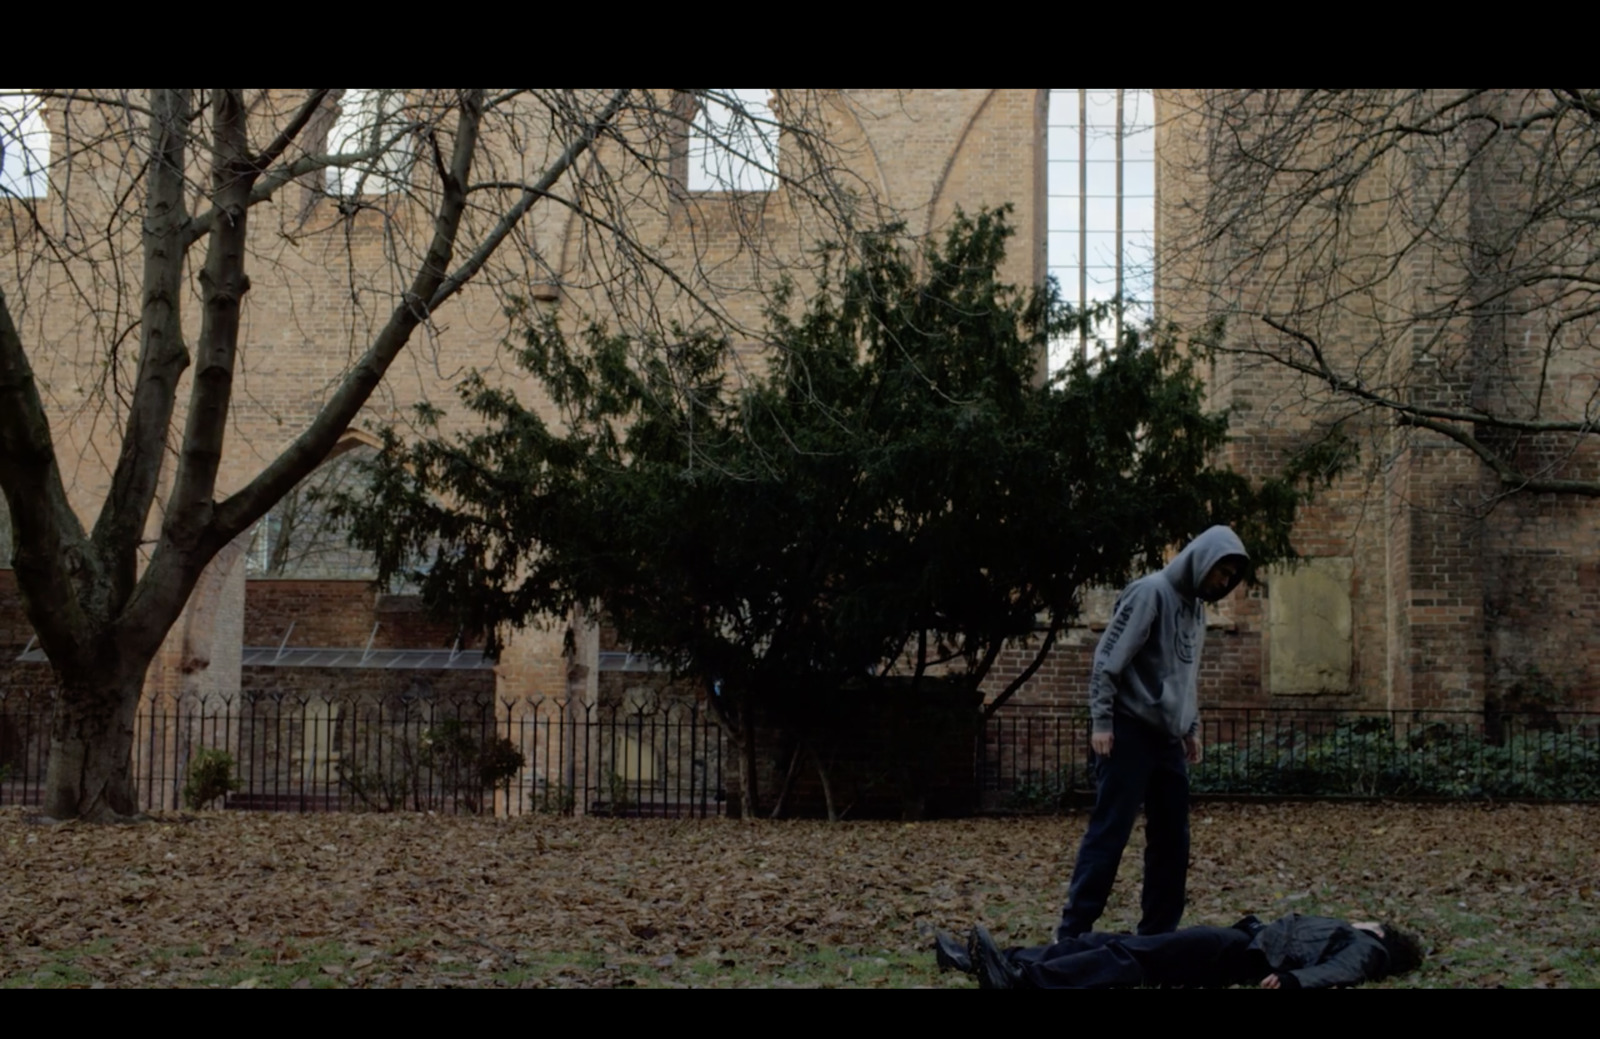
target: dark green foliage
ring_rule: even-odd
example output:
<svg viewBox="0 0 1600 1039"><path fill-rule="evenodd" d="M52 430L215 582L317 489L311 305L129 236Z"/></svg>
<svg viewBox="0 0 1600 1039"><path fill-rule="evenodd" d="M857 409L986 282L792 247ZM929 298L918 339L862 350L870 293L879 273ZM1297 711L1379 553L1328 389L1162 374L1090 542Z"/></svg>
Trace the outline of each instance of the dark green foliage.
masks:
<svg viewBox="0 0 1600 1039"><path fill-rule="evenodd" d="M1341 722L1325 733L1310 735L1304 730L1286 728L1269 737L1207 747L1203 764L1191 775L1191 788L1198 793L1325 796L1416 797L1583 800L1600 798L1600 737L1577 728L1567 731L1522 728L1501 735L1499 744L1475 726L1434 723L1398 735L1387 717Z"/></svg>
<svg viewBox="0 0 1600 1039"><path fill-rule="evenodd" d="M695 331L652 343L623 339L595 326L574 341L548 320L531 327L516 360L543 385L560 412L561 432L507 390L474 376L461 389L478 431L405 443L386 430L369 498L344 503L357 541L375 552L383 578L408 577L432 606L486 637L492 650L509 628L580 605L604 607L624 642L702 680L724 719L747 698L926 676L942 667L980 681L1005 643L1031 639L1040 652L1076 616L1084 587L1121 584L1212 523L1234 524L1260 564L1292 555L1287 536L1304 488L1283 480L1259 487L1213 462L1227 435L1226 415L1205 413L1200 379L1171 334L1126 339L1046 386L1036 376L1049 337L1075 331L1079 318L1049 293L1019 290L998 280L1007 229L1003 212L958 219L944 244L918 258L904 253L892 228L845 268L830 256L819 288L797 312L792 291L780 292L770 312L766 375L748 375L725 340Z"/></svg>
<svg viewBox="0 0 1600 1039"><path fill-rule="evenodd" d="M235 763L233 756L224 750L200 748L190 761L182 794L183 805L191 810L199 810L211 804L228 793L240 789L240 784L233 774Z"/></svg>
<svg viewBox="0 0 1600 1039"><path fill-rule="evenodd" d="M1080 797L1093 790L1093 780L1086 767L1063 766L1055 769L1031 770L1021 774L1005 795L1002 805L1003 811L1028 813L1057 811L1067 808L1074 797Z"/></svg>
<svg viewBox="0 0 1600 1039"><path fill-rule="evenodd" d="M423 768L455 777L465 786L476 780L480 787L492 787L513 777L525 766L525 757L509 739L490 735L480 738L474 730L456 719L448 719L425 731L419 739L418 764Z"/></svg>
<svg viewBox="0 0 1600 1039"><path fill-rule="evenodd" d="M485 793L515 777L527 762L522 752L510 739L495 735L491 727L450 717L419 732L402 727L379 738L366 761L357 756L342 757L337 765L341 782L365 807L379 811L430 810L448 803L474 813L485 810ZM374 748L378 752L375 761L369 758Z"/></svg>
<svg viewBox="0 0 1600 1039"><path fill-rule="evenodd" d="M501 784L513 778L526 764L526 757L509 738L497 737L484 742L478 750L477 767L479 778L486 787Z"/></svg>
<svg viewBox="0 0 1600 1039"><path fill-rule="evenodd" d="M765 789L764 812L782 799L789 814L812 814L838 818L897 817L915 819L971 815L977 806L972 752L980 723L981 694L972 688L969 675L943 677L873 678L857 681L835 690L813 689L763 698L756 713L779 773Z"/></svg>

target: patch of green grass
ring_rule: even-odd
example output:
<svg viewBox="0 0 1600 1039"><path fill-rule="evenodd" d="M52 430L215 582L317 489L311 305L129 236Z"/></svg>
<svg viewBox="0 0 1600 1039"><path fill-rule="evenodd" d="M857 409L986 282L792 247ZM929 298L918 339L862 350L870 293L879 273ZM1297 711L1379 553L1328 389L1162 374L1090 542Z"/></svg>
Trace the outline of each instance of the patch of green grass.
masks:
<svg viewBox="0 0 1600 1039"><path fill-rule="evenodd" d="M350 948L342 943L326 941L304 942L291 939L276 947L237 947L233 952L237 960L228 967L207 971L196 979L199 984L229 988L252 981L252 987L277 988L292 987L298 981L304 981L302 987L323 988L344 987L347 983L343 976L353 962L363 959L363 950Z"/></svg>
<svg viewBox="0 0 1600 1039"><path fill-rule="evenodd" d="M655 979L640 979L642 985L685 984L713 987L911 987L943 984L930 949L927 956L911 956L891 950L821 946L797 940L790 944L768 943L765 949L752 955L742 951L724 952L717 950L692 958L677 970L658 970Z"/></svg>
<svg viewBox="0 0 1600 1039"><path fill-rule="evenodd" d="M71 988L88 987L97 980L92 974L75 963L69 953L53 957L26 974L19 973L0 980L0 988L10 989L21 988Z"/></svg>
<svg viewBox="0 0 1600 1039"><path fill-rule="evenodd" d="M167 987L251 987L272 988L301 987L328 988L348 985L352 963L379 964L371 952L332 941L304 942L291 940L275 946L239 946L209 950L196 943L141 948L134 959L125 954L110 962L104 958L115 951L111 942L102 939L70 949L50 951L29 967L0 979L0 988L44 988L85 987L99 983L107 985L147 985Z"/></svg>
<svg viewBox="0 0 1600 1039"><path fill-rule="evenodd" d="M50 950L28 968L0 978L0 989L35 988L75 988L88 987L102 980L97 971L85 962L109 952L112 945L107 939L97 939L69 948Z"/></svg>
<svg viewBox="0 0 1600 1039"><path fill-rule="evenodd" d="M1429 913L1432 954L1413 980L1419 987L1600 987L1600 925L1593 922L1587 907L1538 918L1532 911L1520 919L1471 912L1452 902L1432 907Z"/></svg>
<svg viewBox="0 0 1600 1039"><path fill-rule="evenodd" d="M482 979L488 983L509 986L584 986L657 988L834 987L855 988L945 986L964 980L939 975L930 946L925 956L889 950L834 947L795 940L788 942L763 941L761 948L724 948L713 946L691 953L635 953L611 955L561 953L517 955L515 966L499 968Z"/></svg>

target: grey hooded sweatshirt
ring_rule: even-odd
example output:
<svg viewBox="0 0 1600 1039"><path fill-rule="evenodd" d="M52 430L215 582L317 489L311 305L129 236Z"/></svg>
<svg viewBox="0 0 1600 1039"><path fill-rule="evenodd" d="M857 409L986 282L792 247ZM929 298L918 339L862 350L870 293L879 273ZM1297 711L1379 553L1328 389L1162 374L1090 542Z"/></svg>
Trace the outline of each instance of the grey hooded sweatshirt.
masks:
<svg viewBox="0 0 1600 1039"><path fill-rule="evenodd" d="M1213 526L1192 541L1162 570L1129 583L1115 602L1111 621L1096 648L1090 692L1092 727L1095 733L1112 732L1114 714L1129 716L1176 739L1193 734L1198 726L1197 680L1206 619L1199 591L1202 581L1215 565L1227 557L1249 560L1240 539L1229 527ZM1232 591L1242 576L1242 570L1214 602Z"/></svg>

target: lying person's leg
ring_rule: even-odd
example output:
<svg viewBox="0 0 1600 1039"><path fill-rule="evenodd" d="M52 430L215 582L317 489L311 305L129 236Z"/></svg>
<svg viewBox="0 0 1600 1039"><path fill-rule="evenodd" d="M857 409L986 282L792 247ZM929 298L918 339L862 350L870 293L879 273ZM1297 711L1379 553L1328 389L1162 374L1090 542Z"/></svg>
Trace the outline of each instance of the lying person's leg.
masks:
<svg viewBox="0 0 1600 1039"><path fill-rule="evenodd" d="M974 932L975 970L983 987L1098 988L1133 986L1221 986L1257 982L1267 972L1259 953L1250 949L1250 937L1234 928L1198 927L1161 935L1097 935L1083 939L1071 939L1046 947L999 950L982 927Z"/></svg>

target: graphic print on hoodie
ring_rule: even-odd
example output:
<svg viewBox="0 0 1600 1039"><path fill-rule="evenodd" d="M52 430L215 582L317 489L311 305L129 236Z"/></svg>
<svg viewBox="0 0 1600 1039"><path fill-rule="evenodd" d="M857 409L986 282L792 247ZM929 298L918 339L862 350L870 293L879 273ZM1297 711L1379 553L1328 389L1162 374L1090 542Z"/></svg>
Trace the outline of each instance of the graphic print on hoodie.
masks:
<svg viewBox="0 0 1600 1039"><path fill-rule="evenodd" d="M1205 631L1205 610L1198 591L1207 574L1222 560L1233 557L1247 563L1248 557L1241 540L1229 527L1211 526L1188 545L1164 569L1133 581L1118 596L1110 623L1096 648L1090 694L1093 732L1112 732L1114 714L1121 713L1176 739L1193 734L1198 726L1197 679ZM1242 565L1226 589L1214 598L1221 599L1232 591L1244 574Z"/></svg>

